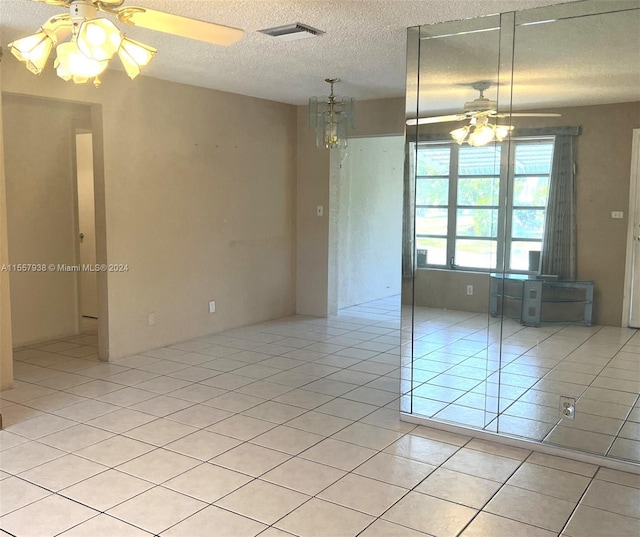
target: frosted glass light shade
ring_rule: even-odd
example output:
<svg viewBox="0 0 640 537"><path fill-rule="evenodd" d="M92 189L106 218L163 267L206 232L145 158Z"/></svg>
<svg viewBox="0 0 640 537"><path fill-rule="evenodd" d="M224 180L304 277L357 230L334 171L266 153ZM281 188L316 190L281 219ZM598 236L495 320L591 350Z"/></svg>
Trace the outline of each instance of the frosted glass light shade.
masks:
<svg viewBox="0 0 640 537"><path fill-rule="evenodd" d="M120 47L118 51L118 55L122 63L129 78L133 79L140 74L141 68L147 65L153 58L156 53L156 49L135 41L128 38L123 38Z"/></svg>
<svg viewBox="0 0 640 537"><path fill-rule="evenodd" d="M77 41L78 49L86 56L91 59L99 62L111 59L121 46L123 36L116 26L109 20L102 18L92 19L81 24L78 32Z"/></svg>
<svg viewBox="0 0 640 537"><path fill-rule="evenodd" d="M463 143L470 129L469 125L456 129L450 132L450 134L454 141L460 145Z"/></svg>
<svg viewBox="0 0 640 537"><path fill-rule="evenodd" d="M44 68L55 44L54 40L45 32L41 30L37 33L17 40L9 44L12 54L19 60L25 63L26 67L34 74L40 74Z"/></svg>
<svg viewBox="0 0 640 537"><path fill-rule="evenodd" d="M56 50L57 56L55 63L56 70L59 77L65 80L73 80L74 83L86 83L89 79L94 78L94 79L107 69L108 60L101 61L97 61L86 56L80 51L76 42L72 41L58 45Z"/></svg>
<svg viewBox="0 0 640 537"><path fill-rule="evenodd" d="M509 135L510 131L514 129L514 127L509 125L495 125L495 136L496 140L500 142L502 141Z"/></svg>
<svg viewBox="0 0 640 537"><path fill-rule="evenodd" d="M468 143L472 146L481 146L485 145L494 140L494 130L490 125L484 124L475 127L473 131L469 136Z"/></svg>

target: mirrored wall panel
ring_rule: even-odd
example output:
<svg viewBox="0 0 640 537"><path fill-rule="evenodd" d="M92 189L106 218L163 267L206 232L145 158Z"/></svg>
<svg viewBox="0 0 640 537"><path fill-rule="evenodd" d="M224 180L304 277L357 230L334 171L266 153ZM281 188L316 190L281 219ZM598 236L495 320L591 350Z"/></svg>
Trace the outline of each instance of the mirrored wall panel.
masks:
<svg viewBox="0 0 640 537"><path fill-rule="evenodd" d="M634 290L640 294L640 261L633 265L634 239L640 236L640 206L634 211L634 182L632 160L635 139L640 139L640 6L639 0L588 0L482 18L413 28L408 31L407 116L403 250L403 412L408 416L438 421L633 462L640 463L640 335L636 335L632 311Z"/></svg>

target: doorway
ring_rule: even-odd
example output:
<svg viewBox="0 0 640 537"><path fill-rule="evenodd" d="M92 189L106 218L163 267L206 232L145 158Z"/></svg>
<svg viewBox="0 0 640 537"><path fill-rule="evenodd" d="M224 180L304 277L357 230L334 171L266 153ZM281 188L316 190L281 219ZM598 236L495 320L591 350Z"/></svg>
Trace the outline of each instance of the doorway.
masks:
<svg viewBox="0 0 640 537"><path fill-rule="evenodd" d="M78 225L78 242L80 264L79 279L79 310L83 326L88 319L98 319L98 311L97 272L91 269L96 266L95 205L94 187L93 138L92 133L79 131L75 135L76 153L76 177Z"/></svg>
<svg viewBox="0 0 640 537"><path fill-rule="evenodd" d="M348 149L340 153L340 159L337 163L338 152L332 155L331 193L332 197L331 208L335 215L331 222L335 260L332 264L336 280L334 289L335 311L360 304L399 295L401 286L401 252L404 140L403 136L377 136L350 139Z"/></svg>
<svg viewBox="0 0 640 537"><path fill-rule="evenodd" d="M9 280L11 303L11 345L13 349L35 346L42 350L45 342L65 340L89 333L91 337L70 343L93 346L90 354L108 362L107 273L81 270L84 265L106 264L106 218L104 193L104 164L102 128L102 110L100 105L75 103L30 96L3 94L4 161L6 182L8 259L11 264L29 266L34 270L11 272ZM88 282L86 287L80 278L89 275ZM90 258L84 255L85 245L90 253ZM80 219L88 221L94 225L81 224ZM89 349L76 351L84 356ZM83 183L89 187L89 191L82 190ZM82 256L80 240L83 233ZM72 349L70 356L77 357Z"/></svg>

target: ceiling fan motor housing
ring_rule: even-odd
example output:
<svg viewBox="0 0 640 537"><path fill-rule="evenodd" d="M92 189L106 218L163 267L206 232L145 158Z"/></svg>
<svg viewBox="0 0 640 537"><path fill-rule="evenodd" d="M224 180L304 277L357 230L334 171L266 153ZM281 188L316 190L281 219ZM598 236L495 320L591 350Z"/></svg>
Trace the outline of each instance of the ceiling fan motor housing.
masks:
<svg viewBox="0 0 640 537"><path fill-rule="evenodd" d="M69 6L70 12L70 17L73 22L79 24L86 20L90 20L97 17L97 9L93 2L86 0L73 0Z"/></svg>
<svg viewBox="0 0 640 537"><path fill-rule="evenodd" d="M497 107L497 102L483 97L472 100L474 101L465 102L464 109L465 112L478 112L482 111L495 110Z"/></svg>

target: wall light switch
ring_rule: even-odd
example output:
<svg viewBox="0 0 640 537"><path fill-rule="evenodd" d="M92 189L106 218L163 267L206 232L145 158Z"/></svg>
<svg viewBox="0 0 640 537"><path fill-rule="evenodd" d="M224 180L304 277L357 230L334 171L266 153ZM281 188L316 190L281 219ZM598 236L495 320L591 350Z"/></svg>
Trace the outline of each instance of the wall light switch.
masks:
<svg viewBox="0 0 640 537"><path fill-rule="evenodd" d="M216 305L215 301L210 301L209 304L209 313L215 313L216 309Z"/></svg>
<svg viewBox="0 0 640 537"><path fill-rule="evenodd" d="M154 312L150 312L149 314L148 312L148 325L150 326L154 326L155 324L155 314Z"/></svg>
<svg viewBox="0 0 640 537"><path fill-rule="evenodd" d="M467 287L466 291L467 295L473 295L474 291L473 289L473 285L467 285Z"/></svg>
<svg viewBox="0 0 640 537"><path fill-rule="evenodd" d="M316 210L316 214L318 217L322 217L323 215L323 206L319 205Z"/></svg>
<svg viewBox="0 0 640 537"><path fill-rule="evenodd" d="M616 219L621 219L625 216L624 215L623 211L612 211L611 216L611 218Z"/></svg>

